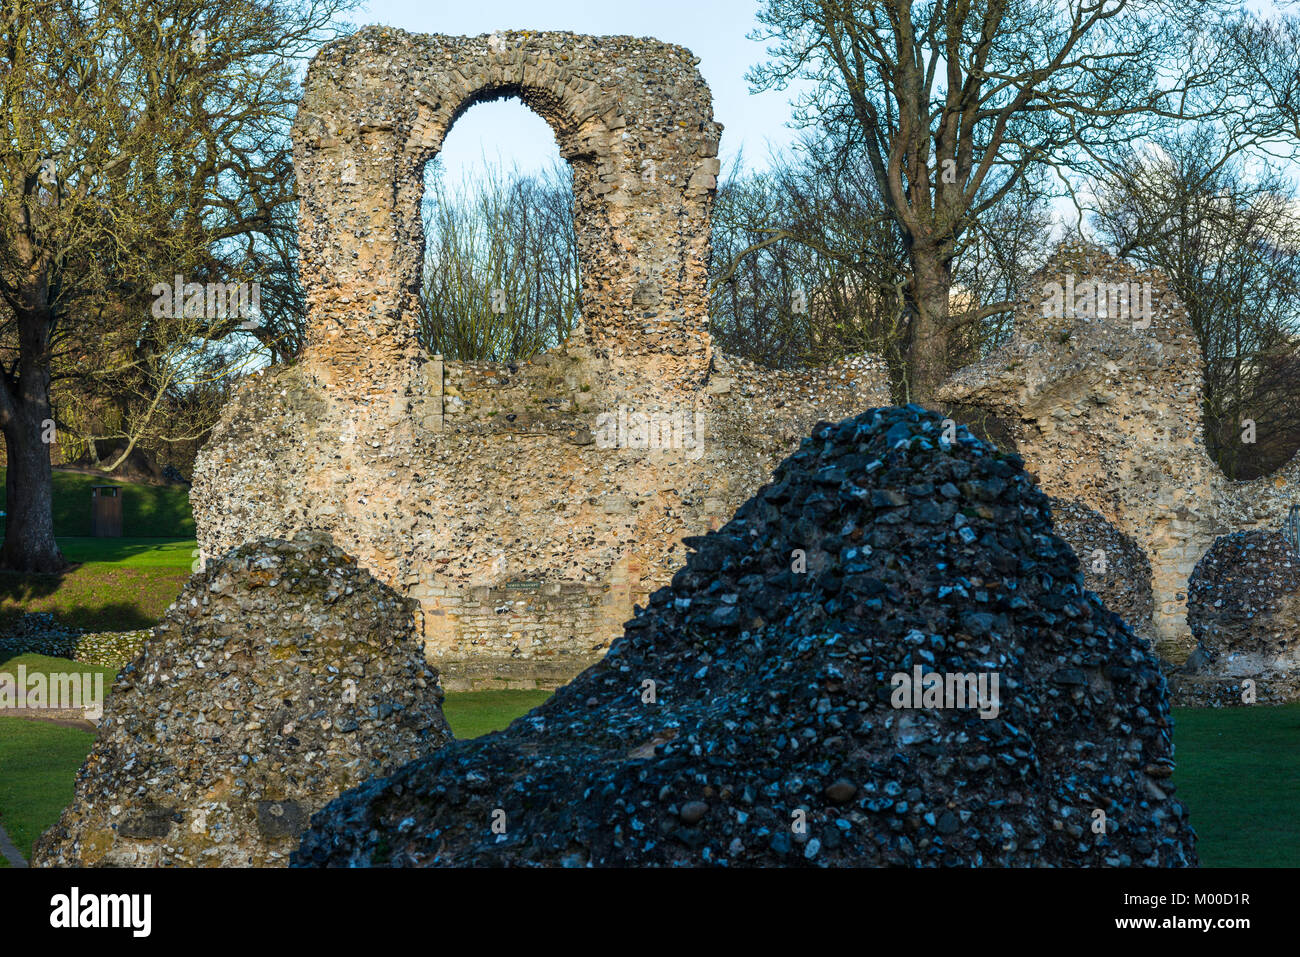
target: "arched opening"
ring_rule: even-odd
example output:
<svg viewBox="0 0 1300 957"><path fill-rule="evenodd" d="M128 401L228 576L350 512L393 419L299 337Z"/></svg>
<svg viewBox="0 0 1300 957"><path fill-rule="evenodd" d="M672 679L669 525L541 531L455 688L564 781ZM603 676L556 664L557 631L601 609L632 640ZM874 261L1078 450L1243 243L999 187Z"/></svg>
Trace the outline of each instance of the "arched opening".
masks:
<svg viewBox="0 0 1300 957"><path fill-rule="evenodd" d="M573 170L560 154L553 129L517 97L503 94L469 106L453 123L438 154L425 165L421 211L425 248L421 270L418 339L426 350L451 360L504 362L525 360L564 341L579 319L581 290L577 236L574 223Z"/></svg>

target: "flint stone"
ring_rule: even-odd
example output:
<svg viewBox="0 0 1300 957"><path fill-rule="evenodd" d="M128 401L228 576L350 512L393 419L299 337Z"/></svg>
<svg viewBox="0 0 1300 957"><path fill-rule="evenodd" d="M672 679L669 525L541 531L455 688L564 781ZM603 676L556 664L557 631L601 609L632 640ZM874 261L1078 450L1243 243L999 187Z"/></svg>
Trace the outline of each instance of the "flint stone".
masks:
<svg viewBox="0 0 1300 957"><path fill-rule="evenodd" d="M721 528L701 539L671 587L658 592L602 660L504 732L460 743L346 793L315 815L292 862L298 866L648 865L653 866L1195 866L1195 836L1166 776L1173 761L1167 685L1149 645L1083 587L1078 558L1050 526L1050 504L1014 456L1003 455L962 430L948 449L921 438L936 435L944 420L915 406L875 409L817 430L772 476L783 502L761 491ZM954 485L981 544L969 544L954 529L905 522L884 526L849 483L833 489L815 480L851 455L885 462L864 481L884 487ZM943 675L997 677L997 714L982 713L975 702L900 710L892 686L916 666ZM712 626L717 596L737 593L741 619L749 622L764 596L767 623L739 632ZM1095 839L1079 840L1068 829L1100 807L1123 826ZM972 640L963 623L980 595L997 628ZM866 576L841 575L843 540L861 543L870 535L873 549L855 556ZM828 575L789 575L795 546ZM1065 691L1054 681L1064 659L1088 680ZM709 813L685 827L678 810L707 802ZM641 681L651 675L657 682L657 705L642 704ZM488 827L495 808L504 809L511 826L501 835ZM695 565L709 555L727 558L704 574ZM763 574L766 587L742 588L740 578ZM856 590L870 579L882 583L873 599ZM992 497L1000 513L974 507Z"/></svg>

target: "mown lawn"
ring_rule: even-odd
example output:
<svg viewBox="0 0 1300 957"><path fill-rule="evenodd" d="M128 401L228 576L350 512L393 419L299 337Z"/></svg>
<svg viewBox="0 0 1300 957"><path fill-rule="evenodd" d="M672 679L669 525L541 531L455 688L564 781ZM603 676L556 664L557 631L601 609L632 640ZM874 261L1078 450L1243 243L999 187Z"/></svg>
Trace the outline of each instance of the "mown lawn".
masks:
<svg viewBox="0 0 1300 957"><path fill-rule="evenodd" d="M56 537L65 558L76 565L64 573L39 576L0 571L0 630L26 612L51 612L61 623L92 631L122 631L148 627L156 623L190 574L197 552L187 490L182 487L164 487L108 482L98 477L55 471L53 508ZM90 538L91 485L114 484L122 485L124 538ZM0 511L4 502L3 472L0 468Z"/></svg>
<svg viewBox="0 0 1300 957"><path fill-rule="evenodd" d="M77 771L83 763L93 741L93 734L84 730L13 717L0 717L0 821L21 853L30 860L31 847L42 833L56 822L63 809L72 799Z"/></svg>
<svg viewBox="0 0 1300 957"><path fill-rule="evenodd" d="M1189 807L1203 866L1300 867L1300 705L1199 710L1179 709L1175 712L1178 797ZM0 819L24 854L39 834L54 823L72 794L75 775L91 745L91 735L76 729L50 726L11 718L0 720ZM470 738L502 728L546 699L548 692L527 691L447 693L444 712L458 738ZM81 667L57 660L23 656L29 667Z"/></svg>
<svg viewBox="0 0 1300 957"><path fill-rule="evenodd" d="M1300 867L1300 702L1279 707L1259 706L1218 709L1175 709L1176 770L1174 780L1179 796L1189 808L1203 866L1238 867Z"/></svg>
<svg viewBox="0 0 1300 957"><path fill-rule="evenodd" d="M0 571L0 628L25 613L49 612L62 623L91 631L121 631L150 627L158 621L169 604L175 599L190 574L194 540L150 539L100 539L70 538L58 540L66 558L82 563L63 573L34 575Z"/></svg>
<svg viewBox="0 0 1300 957"><path fill-rule="evenodd" d="M19 850L29 859L32 843L54 823L72 797L76 774L90 749L94 736L89 731L13 717L0 717L0 821ZM106 694L117 675L113 669L42 655L24 654L0 664L0 672L16 677L20 666L25 666L28 674L57 672L103 674ZM0 857L0 868L9 865Z"/></svg>
<svg viewBox="0 0 1300 957"><path fill-rule="evenodd" d="M445 696L443 712L456 738L461 739L474 738L506 727L517 717L533 709L552 696L550 691L498 690L477 692L448 692Z"/></svg>
<svg viewBox="0 0 1300 957"><path fill-rule="evenodd" d="M92 664L38 654L24 654L9 659L0 664L0 672L15 674L18 667L24 666L28 675L40 673L48 675L53 672L85 674L101 674L104 678L106 694L118 674L116 670Z"/></svg>
<svg viewBox="0 0 1300 957"><path fill-rule="evenodd" d="M55 470L53 474L53 517L56 536L91 536L91 487L97 485L117 485L123 487L123 535L131 537L192 538L196 534L188 496L188 489L182 486L155 486L118 482L109 478ZM0 511L6 510L5 469L0 468ZM5 524L0 518L0 533Z"/></svg>
<svg viewBox="0 0 1300 957"><path fill-rule="evenodd" d="M142 537L128 538L60 537L57 541L64 556L69 562L110 564L123 568L164 568L183 571L188 574L197 558L197 545L194 538L154 538Z"/></svg>

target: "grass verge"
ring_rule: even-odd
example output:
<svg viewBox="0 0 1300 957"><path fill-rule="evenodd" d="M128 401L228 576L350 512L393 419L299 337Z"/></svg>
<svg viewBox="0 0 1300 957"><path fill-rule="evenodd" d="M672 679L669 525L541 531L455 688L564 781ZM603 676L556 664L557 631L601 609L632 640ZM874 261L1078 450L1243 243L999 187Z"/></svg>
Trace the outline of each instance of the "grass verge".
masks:
<svg viewBox="0 0 1300 957"><path fill-rule="evenodd" d="M64 556L68 561L78 563L109 564L121 568L164 568L189 573L197 556L197 544L194 538L126 538L58 537L57 541Z"/></svg>
<svg viewBox="0 0 1300 957"><path fill-rule="evenodd" d="M38 654L21 654L0 664L0 672L15 674L18 666L25 666L27 675L39 673L47 675L53 672L84 674L103 674L106 694L118 674L114 669L67 659Z"/></svg>
<svg viewBox="0 0 1300 957"><path fill-rule="evenodd" d="M1300 867L1300 702L1276 707L1262 706L1209 709L1175 709L1176 772L1173 779L1179 797L1189 808L1203 866L1232 867Z"/></svg>
<svg viewBox="0 0 1300 957"><path fill-rule="evenodd" d="M545 691L513 690L496 690L476 692L449 692L445 694L444 714L456 738L463 739L474 738L507 727L514 719L536 707L549 698L553 692Z"/></svg>
<svg viewBox="0 0 1300 957"><path fill-rule="evenodd" d="M84 761L93 741L93 735L88 731L19 718L0 717L0 814L0 821L21 853L30 860L32 846L42 833L57 821L63 809L73 798L76 772Z"/></svg>
<svg viewBox="0 0 1300 957"><path fill-rule="evenodd" d="M133 567L128 564L90 562L62 574L34 575L0 572L0 628L26 613L45 612L53 614L61 623L91 631L124 631L149 627L156 624L169 604L176 598L190 573L188 567L183 570L168 566Z"/></svg>

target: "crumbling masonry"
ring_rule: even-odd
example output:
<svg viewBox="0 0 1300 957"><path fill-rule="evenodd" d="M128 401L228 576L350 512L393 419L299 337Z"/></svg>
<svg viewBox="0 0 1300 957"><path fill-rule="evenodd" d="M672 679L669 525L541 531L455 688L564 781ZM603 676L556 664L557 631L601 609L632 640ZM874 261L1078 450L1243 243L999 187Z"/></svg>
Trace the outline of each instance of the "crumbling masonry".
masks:
<svg viewBox="0 0 1300 957"><path fill-rule="evenodd" d="M1189 582L1197 563L1219 536L1238 530L1278 528L1299 488L1300 460L1294 459L1278 472L1254 481L1230 482L1205 452L1201 421L1203 357L1183 306L1160 272L1140 272L1091 245L1067 244L1060 247L1032 286L1034 293L1017 313L1013 340L986 360L960 371L941 389L941 399L987 409L1011 425L1019 451L1043 488L1056 499L1085 505L1099 515L1091 525L1117 531L1138 545L1151 562L1152 634L1165 656L1181 662L1195 647L1187 622ZM1116 563L1117 549L1100 540L1093 543L1081 528L1073 535L1061 530L1084 562L1087 582L1120 611L1132 602L1112 602L1109 591L1126 588L1133 562ZM1129 304L1096 301L1090 309L1084 291L1099 281L1109 290L1136 285L1141 294ZM1069 297L1052 295L1074 289L1073 310L1059 309ZM1141 632L1148 623L1134 619L1131 624Z"/></svg>
<svg viewBox="0 0 1300 957"><path fill-rule="evenodd" d="M384 582L419 602L425 647L448 687L557 685L597 659L648 593L666 584L685 556L682 538L717 526L747 499L819 419L836 420L890 402L881 365L858 358L806 377L763 371L715 352L707 328L706 278L720 126L712 120L711 97L689 50L653 40L519 32L471 38L417 35L370 27L323 49L311 66L294 133L300 207L301 271L308 298L309 341L299 364L252 377L237 392L198 461L192 498L201 549L211 557L251 539L319 528ZM528 362L510 366L448 362L421 352L415 337L423 243L420 214L423 169L459 115L476 102L515 94L548 121L574 174L574 215L580 255L582 325L567 343Z"/></svg>
<svg viewBox="0 0 1300 957"><path fill-rule="evenodd" d="M211 557L251 539L321 529L382 581L418 601L425 648L449 687L558 685L598 658L626 619L684 560L683 538L716 527L745 502L818 419L837 420L890 401L881 364L863 357L804 375L763 371L717 353L706 328L709 230L720 128L712 119L710 96L689 50L651 40L518 32L461 39L371 28L326 47L311 65L294 135L301 200L301 274L308 294L308 344L299 364L252 377L241 386L199 458L191 496L202 550ZM939 394L942 402L990 412L1009 422L1027 466L1056 503L1056 527L1082 558L1085 582L1175 661L1195 645L1187 626L1188 577L1217 536L1234 530L1277 527L1294 493L1300 464L1253 483L1230 483L1204 452L1200 422L1201 355L1184 311L1160 274L1139 273L1092 247L1065 246L1039 278L1043 289L1018 312L1014 339L990 358L958 373ZM420 351L415 334L423 240L419 211L423 169L459 115L474 102L516 94L549 122L574 173L574 216L581 260L581 324L569 341L525 364L448 363ZM1097 282L1149 284L1150 323L1111 312L1044 317L1047 282Z"/></svg>

